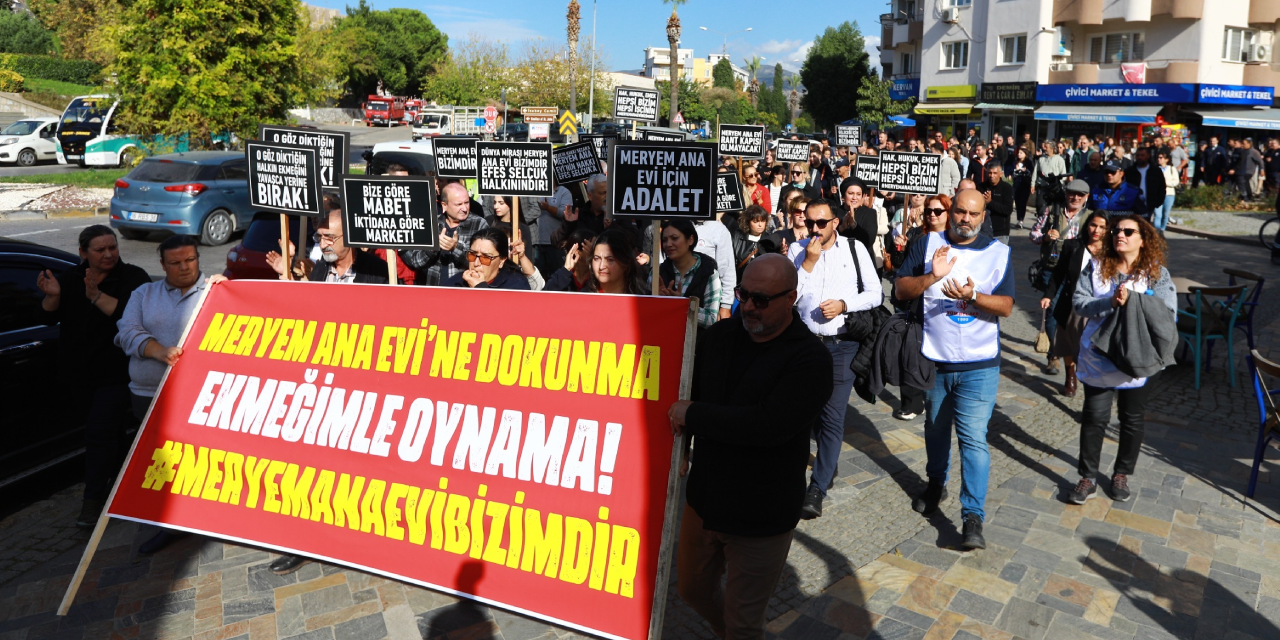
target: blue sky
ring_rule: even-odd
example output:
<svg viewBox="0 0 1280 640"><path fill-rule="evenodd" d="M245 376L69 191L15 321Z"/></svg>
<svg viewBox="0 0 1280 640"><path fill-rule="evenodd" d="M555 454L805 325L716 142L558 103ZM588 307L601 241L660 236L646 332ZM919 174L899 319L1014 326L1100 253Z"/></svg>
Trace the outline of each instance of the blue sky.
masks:
<svg viewBox="0 0 1280 640"><path fill-rule="evenodd" d="M696 56L720 52L725 36L697 29L701 26L723 32L737 32L728 36L728 50L735 64L741 65L743 58L758 54L766 59L764 64L770 67L780 61L788 71L797 71L814 37L827 27L848 20L856 21L865 36L875 69L879 36L878 16L888 10L887 0L848 0L834 4L790 3L774 0L692 0L679 8L683 30L681 48L693 48ZM429 1L372 0L368 3L376 9L403 7L421 10L454 41L474 32L496 40L512 42L539 37L564 41L566 1L542 1L494 0L455 5ZM664 26L672 8L658 0L604 0L597 4L597 34L613 70L638 69L643 63L643 50L649 46L667 46ZM579 0L582 5L582 38L590 35L592 3L588 0ZM359 0L307 0L311 5L340 9ZM821 8L836 9L823 18ZM750 26L752 31L740 32Z"/></svg>

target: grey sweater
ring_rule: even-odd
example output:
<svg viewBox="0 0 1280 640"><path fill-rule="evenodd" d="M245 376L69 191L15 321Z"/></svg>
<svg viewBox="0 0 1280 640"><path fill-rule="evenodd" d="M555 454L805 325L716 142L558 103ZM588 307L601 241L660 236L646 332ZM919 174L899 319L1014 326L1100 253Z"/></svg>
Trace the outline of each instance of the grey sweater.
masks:
<svg viewBox="0 0 1280 640"><path fill-rule="evenodd" d="M163 362L145 357L143 353L147 343L153 339L165 347L178 346L184 330L196 310L202 293L208 287L204 275L200 274L197 284L184 293L163 280L145 284L134 291L117 326L118 332L114 342L129 358L130 389L133 394L146 397L154 397L167 366Z"/></svg>

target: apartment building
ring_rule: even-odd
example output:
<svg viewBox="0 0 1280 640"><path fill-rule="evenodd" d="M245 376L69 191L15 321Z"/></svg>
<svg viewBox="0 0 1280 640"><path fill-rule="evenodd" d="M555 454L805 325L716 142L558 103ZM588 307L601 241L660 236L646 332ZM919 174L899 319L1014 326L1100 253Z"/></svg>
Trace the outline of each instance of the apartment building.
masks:
<svg viewBox="0 0 1280 640"><path fill-rule="evenodd" d="M894 82L895 97L917 97L916 112L929 128L962 134L969 128L978 128L985 139L996 132L1021 138L1028 131L1036 139L1075 137L1080 134L1138 138L1146 127L1159 126L1187 135L1208 127L1280 132L1280 112L1274 107L1280 72L1274 47L1280 23L1280 0L909 0L891 0L889 13L882 15L881 67Z"/></svg>
<svg viewBox="0 0 1280 640"><path fill-rule="evenodd" d="M709 85L713 82L713 69L720 60L730 58L725 54L710 54L704 58L694 58L693 49L678 48L677 53L681 75L684 79ZM658 81L668 81L670 77L670 47L648 47L644 51L643 75ZM746 70L730 62L734 76L745 84L749 79Z"/></svg>

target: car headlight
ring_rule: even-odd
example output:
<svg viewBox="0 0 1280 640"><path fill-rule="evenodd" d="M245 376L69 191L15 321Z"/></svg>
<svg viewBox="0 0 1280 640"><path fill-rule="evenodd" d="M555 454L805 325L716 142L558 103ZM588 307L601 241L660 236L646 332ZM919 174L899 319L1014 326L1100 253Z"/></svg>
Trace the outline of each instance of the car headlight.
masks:
<svg viewBox="0 0 1280 640"><path fill-rule="evenodd" d="M0 145L9 145L18 142L18 138L14 137L6 138L0 141Z"/></svg>

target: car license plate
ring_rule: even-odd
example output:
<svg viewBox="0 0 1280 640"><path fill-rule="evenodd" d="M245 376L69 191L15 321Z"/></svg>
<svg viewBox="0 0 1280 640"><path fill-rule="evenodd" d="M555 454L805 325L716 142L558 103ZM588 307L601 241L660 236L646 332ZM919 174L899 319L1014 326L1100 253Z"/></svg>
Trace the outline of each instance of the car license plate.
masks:
<svg viewBox="0 0 1280 640"><path fill-rule="evenodd" d="M158 214L133 212L130 212L128 216L129 220L143 222L156 222L158 219Z"/></svg>

